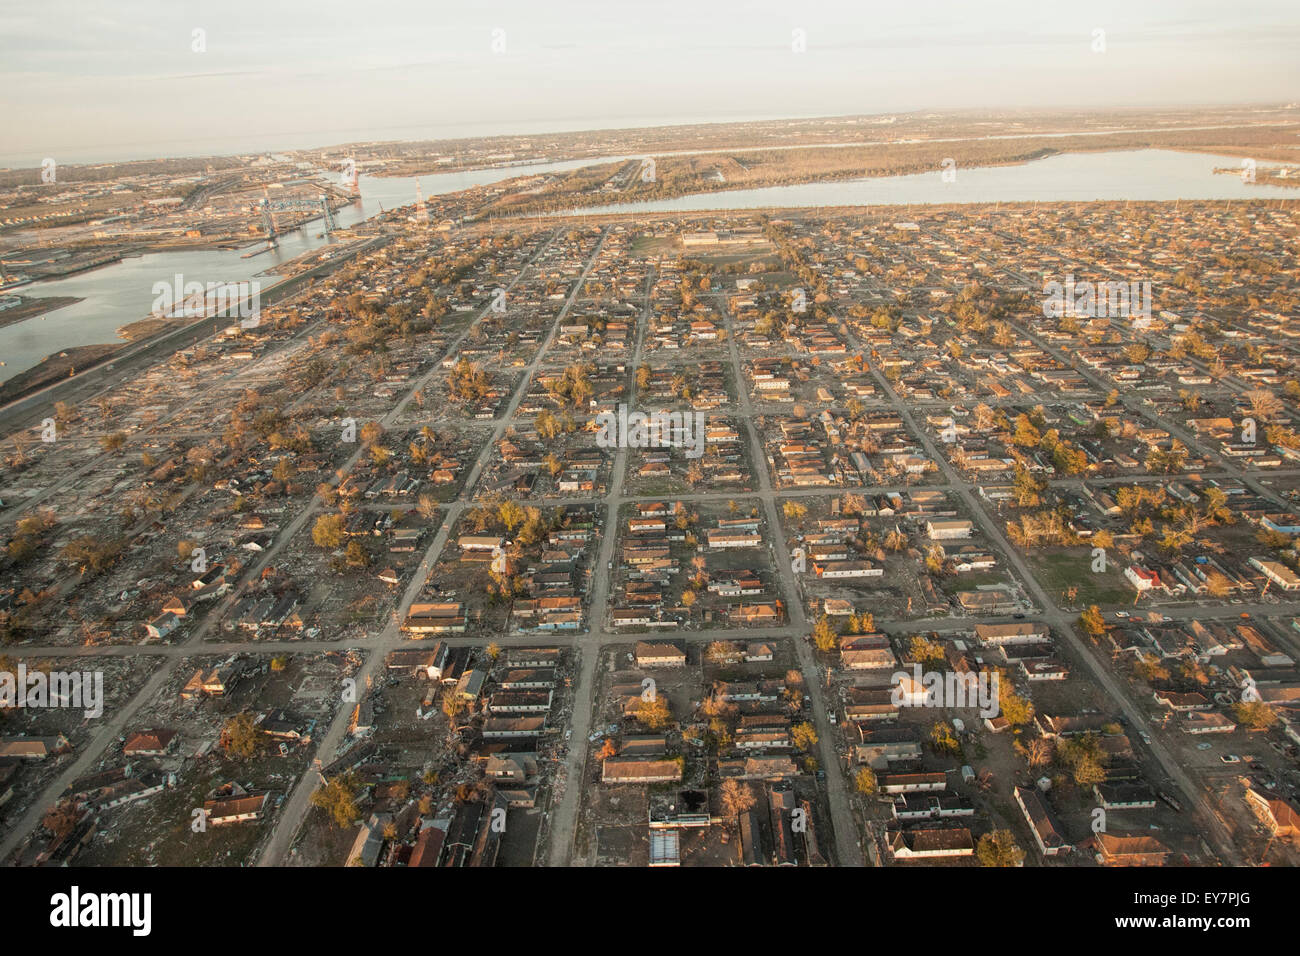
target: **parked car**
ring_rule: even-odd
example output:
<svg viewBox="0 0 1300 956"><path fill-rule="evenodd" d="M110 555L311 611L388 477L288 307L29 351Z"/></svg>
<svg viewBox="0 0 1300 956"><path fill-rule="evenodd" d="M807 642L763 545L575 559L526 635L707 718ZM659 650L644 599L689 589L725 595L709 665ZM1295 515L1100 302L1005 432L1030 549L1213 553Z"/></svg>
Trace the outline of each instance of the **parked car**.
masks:
<svg viewBox="0 0 1300 956"><path fill-rule="evenodd" d="M1240 762L1240 758L1236 755L1232 754L1225 754L1220 756L1220 760L1226 764L1235 764Z"/></svg>

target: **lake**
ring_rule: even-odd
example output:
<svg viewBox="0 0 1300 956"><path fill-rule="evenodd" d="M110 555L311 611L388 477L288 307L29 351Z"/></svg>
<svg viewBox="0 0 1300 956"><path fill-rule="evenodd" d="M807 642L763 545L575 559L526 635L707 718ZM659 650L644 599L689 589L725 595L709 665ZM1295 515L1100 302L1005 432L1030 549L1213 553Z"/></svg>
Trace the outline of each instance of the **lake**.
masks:
<svg viewBox="0 0 1300 956"><path fill-rule="evenodd" d="M1239 175L1214 174L1214 168L1239 168L1240 158L1152 149L1059 155L1021 165L957 169L955 182L944 182L938 169L929 173L716 192L649 202L606 205L584 209L581 213L638 212L664 212L798 207L997 202L1081 202L1097 200L1141 200L1156 201L1218 199L1300 198L1300 189L1242 182Z"/></svg>
<svg viewBox="0 0 1300 956"><path fill-rule="evenodd" d="M718 192L647 203L630 203L593 207L583 212L661 212L822 206L1046 201L1300 198L1300 191L1284 187L1244 184L1238 175L1213 174L1214 167L1238 167L1241 159L1156 149L1061 155L1016 166L957 169L955 182L944 182L939 170L923 174ZM116 329L146 316L154 300L152 286L179 273L189 282L241 282L323 244L319 221L303 229L281 236L279 249L245 260L238 251L206 250L156 253L125 259L116 264L58 280L34 283L18 290L32 296L81 296L83 302L0 329L0 379L13 375L68 347L117 341ZM619 161L628 157L603 158L426 175L417 178L426 198L515 177ZM361 199L335 214L340 227L352 226L385 210L415 202L416 177L384 178L360 178Z"/></svg>

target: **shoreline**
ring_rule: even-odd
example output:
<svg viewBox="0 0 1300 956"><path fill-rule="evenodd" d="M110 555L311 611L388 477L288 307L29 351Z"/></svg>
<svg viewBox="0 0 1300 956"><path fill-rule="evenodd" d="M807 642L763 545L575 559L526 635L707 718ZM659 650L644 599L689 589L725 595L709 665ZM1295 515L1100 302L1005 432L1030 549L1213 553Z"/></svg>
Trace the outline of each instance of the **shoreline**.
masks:
<svg viewBox="0 0 1300 956"><path fill-rule="evenodd" d="M19 305L0 312L0 329L83 301L83 297L69 296L57 296L43 297L19 295L23 302Z"/></svg>
<svg viewBox="0 0 1300 956"><path fill-rule="evenodd" d="M37 365L16 374L0 383L0 403L8 403L63 379L72 377L77 368L90 368L115 354L131 343L123 343L75 346L46 357Z"/></svg>

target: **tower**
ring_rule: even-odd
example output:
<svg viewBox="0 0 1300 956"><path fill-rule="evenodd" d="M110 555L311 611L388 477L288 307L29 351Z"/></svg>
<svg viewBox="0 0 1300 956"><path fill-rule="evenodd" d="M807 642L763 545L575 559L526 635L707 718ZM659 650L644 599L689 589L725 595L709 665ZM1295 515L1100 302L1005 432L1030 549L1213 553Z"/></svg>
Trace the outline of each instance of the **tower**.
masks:
<svg viewBox="0 0 1300 956"><path fill-rule="evenodd" d="M418 178L416 181L416 203L415 218L422 223L427 223L429 220L429 213L423 198L421 186Z"/></svg>

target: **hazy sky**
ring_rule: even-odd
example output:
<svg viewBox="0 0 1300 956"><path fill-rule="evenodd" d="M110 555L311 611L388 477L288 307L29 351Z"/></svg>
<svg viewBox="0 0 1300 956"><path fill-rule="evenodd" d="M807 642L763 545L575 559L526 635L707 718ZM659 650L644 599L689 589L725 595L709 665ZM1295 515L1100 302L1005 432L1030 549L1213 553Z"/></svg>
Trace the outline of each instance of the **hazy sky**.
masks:
<svg viewBox="0 0 1300 956"><path fill-rule="evenodd" d="M1300 5L1294 0L1128 0L1066 3L1055 0L849 0L842 2L551 0L472 2L441 0L52 0L0 0L0 164L35 166L47 155L65 162L325 145L359 139L409 139L679 122L982 107L1099 106L1300 101ZM806 32L806 53L791 51L795 28ZM1106 52L1091 51L1095 28L1105 29ZM194 52L193 30L205 30L206 52ZM493 52L494 30L504 32L504 52Z"/></svg>

